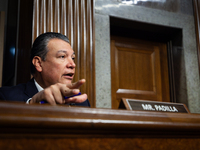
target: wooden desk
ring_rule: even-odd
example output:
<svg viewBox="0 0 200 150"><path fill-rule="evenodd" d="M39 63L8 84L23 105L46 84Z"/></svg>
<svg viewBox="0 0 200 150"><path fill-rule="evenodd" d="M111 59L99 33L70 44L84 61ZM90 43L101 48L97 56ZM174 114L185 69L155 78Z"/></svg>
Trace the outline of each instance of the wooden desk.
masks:
<svg viewBox="0 0 200 150"><path fill-rule="evenodd" d="M18 149L36 150L41 149L54 149L58 150L63 149L100 150L123 150L127 149L136 150L151 150L149 149L158 150L171 150L175 149L194 150L200 149L200 114L182 114L136 111L105 109L84 108L60 106L40 105L31 105L16 103L0 102L0 149L4 150L9 149L17 150Z"/></svg>

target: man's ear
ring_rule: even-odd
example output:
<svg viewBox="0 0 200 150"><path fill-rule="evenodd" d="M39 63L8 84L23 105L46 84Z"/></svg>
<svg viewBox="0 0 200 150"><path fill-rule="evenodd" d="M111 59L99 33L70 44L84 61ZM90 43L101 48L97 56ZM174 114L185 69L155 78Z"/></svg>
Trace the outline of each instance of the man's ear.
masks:
<svg viewBox="0 0 200 150"><path fill-rule="evenodd" d="M32 62L38 72L42 72L42 67L41 63L42 61L40 57L38 56L34 56L34 59L33 57Z"/></svg>

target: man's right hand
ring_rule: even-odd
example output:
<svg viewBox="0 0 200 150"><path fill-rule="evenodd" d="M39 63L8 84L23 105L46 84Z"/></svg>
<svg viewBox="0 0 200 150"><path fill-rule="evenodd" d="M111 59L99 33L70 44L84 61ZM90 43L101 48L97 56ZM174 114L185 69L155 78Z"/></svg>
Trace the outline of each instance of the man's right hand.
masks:
<svg viewBox="0 0 200 150"><path fill-rule="evenodd" d="M75 95L77 95L80 91L79 89L81 85L82 85L85 83L85 79L82 79L77 82L71 84L65 85L67 84L57 83L48 87L34 95L30 101L29 104L39 103L44 100L48 102L49 104L54 105L58 104L75 103L81 103L87 100L87 94L83 94L76 96L65 99L64 97L66 96L67 97Z"/></svg>

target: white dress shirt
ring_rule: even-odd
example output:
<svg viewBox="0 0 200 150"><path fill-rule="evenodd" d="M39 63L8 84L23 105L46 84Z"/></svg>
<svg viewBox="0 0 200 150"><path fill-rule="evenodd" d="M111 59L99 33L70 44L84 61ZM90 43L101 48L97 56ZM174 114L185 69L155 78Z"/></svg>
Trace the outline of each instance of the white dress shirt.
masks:
<svg viewBox="0 0 200 150"><path fill-rule="evenodd" d="M37 83L35 79L34 78L34 82L38 91L39 92L43 90L43 88ZM26 104L30 104L29 103L32 98L29 98L26 102Z"/></svg>

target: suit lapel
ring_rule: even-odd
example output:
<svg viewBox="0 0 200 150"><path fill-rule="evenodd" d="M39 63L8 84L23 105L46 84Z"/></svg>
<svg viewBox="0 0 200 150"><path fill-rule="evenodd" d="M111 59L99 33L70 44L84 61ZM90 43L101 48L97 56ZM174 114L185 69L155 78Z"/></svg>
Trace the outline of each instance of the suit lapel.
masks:
<svg viewBox="0 0 200 150"><path fill-rule="evenodd" d="M34 82L34 78L33 78L28 82L26 83L26 87L24 93L30 98L34 96L32 95L35 95L38 91L36 87Z"/></svg>

